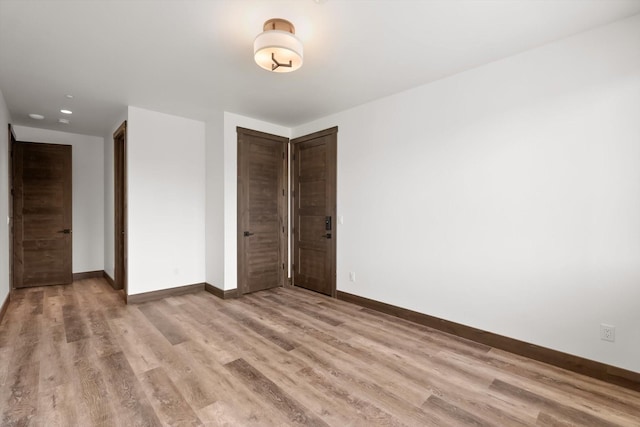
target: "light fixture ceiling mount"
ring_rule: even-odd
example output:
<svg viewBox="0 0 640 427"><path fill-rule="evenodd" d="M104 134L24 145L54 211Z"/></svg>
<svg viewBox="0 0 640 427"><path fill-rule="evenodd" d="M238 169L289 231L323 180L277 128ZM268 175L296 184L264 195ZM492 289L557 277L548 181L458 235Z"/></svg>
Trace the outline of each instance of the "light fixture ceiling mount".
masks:
<svg viewBox="0 0 640 427"><path fill-rule="evenodd" d="M301 67L303 62L303 47L302 43L295 35L295 29L292 23L286 20L278 18L274 18L266 21L263 27L263 32L256 37L254 41L254 59L259 66L267 70L275 72L289 72L294 71Z"/></svg>

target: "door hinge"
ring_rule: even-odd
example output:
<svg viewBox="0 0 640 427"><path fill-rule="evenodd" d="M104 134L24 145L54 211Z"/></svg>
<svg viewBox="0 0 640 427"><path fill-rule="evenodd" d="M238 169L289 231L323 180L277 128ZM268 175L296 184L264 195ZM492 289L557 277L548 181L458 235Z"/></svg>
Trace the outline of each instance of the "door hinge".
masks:
<svg viewBox="0 0 640 427"><path fill-rule="evenodd" d="M282 230L283 234L285 232L285 228L283 225Z"/></svg>
<svg viewBox="0 0 640 427"><path fill-rule="evenodd" d="M285 265L283 262L282 266L283 270L285 269Z"/></svg>
<svg viewBox="0 0 640 427"><path fill-rule="evenodd" d="M282 189L282 195L285 196L285 191L286 190Z"/></svg>

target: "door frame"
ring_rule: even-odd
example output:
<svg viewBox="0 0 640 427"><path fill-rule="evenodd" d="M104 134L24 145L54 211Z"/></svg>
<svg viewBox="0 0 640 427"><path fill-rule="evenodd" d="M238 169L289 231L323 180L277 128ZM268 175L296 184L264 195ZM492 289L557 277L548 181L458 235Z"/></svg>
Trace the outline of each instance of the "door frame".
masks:
<svg viewBox="0 0 640 427"><path fill-rule="evenodd" d="M13 279L14 273L14 249L13 230L14 226L13 209L13 157L14 145L17 141L12 125L8 123L8 180L9 184L8 199L8 207L9 225L8 229L9 249L9 299L14 289L14 283Z"/></svg>
<svg viewBox="0 0 640 427"><path fill-rule="evenodd" d="M245 172L246 166L243 162L243 150L241 142L241 136L246 135L253 136L273 141L276 143L284 145L284 153L282 161L281 179L283 180L284 188L284 193L278 204L278 209L280 213L284 232L279 234L280 236L279 249L284 267L281 276L281 281L280 286L286 286L288 283L288 273L289 269L285 267L289 264L289 232L289 209L288 205L289 165L287 151L289 147L289 138L275 135L240 127L236 127L237 137L237 221L237 288L240 296L248 292L244 272L246 267L244 258L245 244L244 236L242 204L244 199L244 189L242 179Z"/></svg>
<svg viewBox="0 0 640 427"><path fill-rule="evenodd" d="M128 210L127 201L127 121L125 120L113 134L114 154L114 274L113 287L117 290L123 289L125 303L127 302L128 290L128 282L127 278L128 264L127 238L128 234L127 214Z"/></svg>
<svg viewBox="0 0 640 427"><path fill-rule="evenodd" d="M333 224L331 232L332 236L330 247L329 261L331 265L330 284L330 297L337 298L336 270L337 264L336 260L338 231L337 210L337 140L338 126L327 129L293 139L290 142L290 160L292 173L290 183L291 189L290 193L291 225L289 232L293 258L295 255L295 237L294 228L297 226L294 214L294 204L296 180L294 174L296 170L295 162L296 144L334 134L335 136L328 145L329 164L327 166L327 178L330 179L330 186L332 193L330 200L329 212L332 219ZM291 284L295 287L294 274L294 268L295 260L291 259L290 263L291 271Z"/></svg>

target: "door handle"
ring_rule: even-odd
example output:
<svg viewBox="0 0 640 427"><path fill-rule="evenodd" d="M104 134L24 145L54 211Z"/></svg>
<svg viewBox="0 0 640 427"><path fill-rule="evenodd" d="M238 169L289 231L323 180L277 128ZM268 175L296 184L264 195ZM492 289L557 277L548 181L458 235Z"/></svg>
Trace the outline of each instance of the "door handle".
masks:
<svg viewBox="0 0 640 427"><path fill-rule="evenodd" d="M246 237L254 235L254 233L248 231L244 231L244 236Z"/></svg>
<svg viewBox="0 0 640 427"><path fill-rule="evenodd" d="M67 234L71 234L72 232L72 230L70 229L62 229L64 230L59 230L58 233Z"/></svg>
<svg viewBox="0 0 640 427"><path fill-rule="evenodd" d="M323 238L330 239L332 238L331 233L326 233L326 234L321 237Z"/></svg>

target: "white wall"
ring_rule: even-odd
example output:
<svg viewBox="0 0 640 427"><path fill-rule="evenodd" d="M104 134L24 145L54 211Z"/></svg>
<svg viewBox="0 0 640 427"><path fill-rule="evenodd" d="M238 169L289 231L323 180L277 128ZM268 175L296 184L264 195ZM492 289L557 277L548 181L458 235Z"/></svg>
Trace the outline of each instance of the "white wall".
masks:
<svg viewBox="0 0 640 427"><path fill-rule="evenodd" d="M313 122L293 130L292 138L338 125L338 214L345 217L337 232L337 289L638 372L640 370L640 16L635 17ZM599 340L599 323L616 325L616 343ZM357 282L349 282L349 271L356 272Z"/></svg>
<svg viewBox="0 0 640 427"><path fill-rule="evenodd" d="M218 112L207 120L206 127L206 222L205 226L206 234L206 282L219 288L224 288L224 232L225 228L224 223L224 116L222 112Z"/></svg>
<svg viewBox="0 0 640 427"><path fill-rule="evenodd" d="M19 141L72 145L72 178L73 268L74 273L103 270L104 262L104 181L103 162L104 142L102 137L82 135L44 129L40 129L21 126L14 126L16 136Z"/></svg>
<svg viewBox="0 0 640 427"><path fill-rule="evenodd" d="M236 289L238 284L237 271L237 127L241 127L280 136L289 137L290 129L285 127L226 112L224 116L224 286L223 290Z"/></svg>
<svg viewBox="0 0 640 427"><path fill-rule="evenodd" d="M127 114L125 109L120 119L115 122L111 127L111 132L104 136L104 238L104 271L113 279L115 279L115 233L114 228L115 224L114 187L114 155L113 134L127 118Z"/></svg>
<svg viewBox="0 0 640 427"><path fill-rule="evenodd" d="M9 199L10 195L9 186L9 162L8 149L9 151L8 124L12 121L2 93L0 91L0 305L4 303L10 291L10 274L9 270L10 266L9 223Z"/></svg>
<svg viewBox="0 0 640 427"><path fill-rule="evenodd" d="M129 295L205 282L205 123L133 107L128 108L128 291Z"/></svg>

